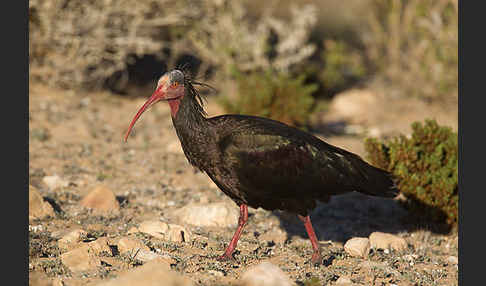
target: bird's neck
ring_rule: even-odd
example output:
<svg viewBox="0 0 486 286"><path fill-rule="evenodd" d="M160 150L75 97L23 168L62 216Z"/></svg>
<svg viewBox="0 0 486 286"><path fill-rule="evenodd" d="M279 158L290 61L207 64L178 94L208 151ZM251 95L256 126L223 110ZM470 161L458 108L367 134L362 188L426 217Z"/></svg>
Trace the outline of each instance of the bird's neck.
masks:
<svg viewBox="0 0 486 286"><path fill-rule="evenodd" d="M188 96L184 96L178 102L169 102L171 108L173 125L174 125L175 129L183 150L190 163L198 167L202 164L198 159L204 151L204 147L208 145L214 136L210 134L212 128L208 128L209 123L202 111L202 107L193 99Z"/></svg>
<svg viewBox="0 0 486 286"><path fill-rule="evenodd" d="M169 101L169 105L171 109L171 114L173 123L176 130L180 130L195 131L200 132L207 124L207 119L203 113L202 108L197 102L189 96L186 95L179 99Z"/></svg>

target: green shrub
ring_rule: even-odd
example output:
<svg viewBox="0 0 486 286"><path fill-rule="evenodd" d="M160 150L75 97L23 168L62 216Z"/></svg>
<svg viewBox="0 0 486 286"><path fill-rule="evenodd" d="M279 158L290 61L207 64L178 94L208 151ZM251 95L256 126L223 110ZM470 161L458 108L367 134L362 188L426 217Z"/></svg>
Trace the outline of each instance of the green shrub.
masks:
<svg viewBox="0 0 486 286"><path fill-rule="evenodd" d="M243 114L261 116L281 121L292 125L301 126L307 123L313 107L314 99L311 94L318 89L316 84L305 84L305 74L294 78L287 73L277 72L270 69L263 72L254 72L250 73L234 72L234 77L237 87L237 94L236 98L224 97L220 100L223 106L229 113Z"/></svg>
<svg viewBox="0 0 486 286"><path fill-rule="evenodd" d="M458 212L458 148L457 133L452 131L450 127L439 126L435 120L426 120L424 125L418 122L412 124L413 133L410 139L403 135L398 136L386 142L381 142L375 138L366 138L365 143L365 148L368 154L368 158L372 164L389 171L396 176L398 189L407 197L405 207L410 210L411 214L439 223L444 222L453 227L457 225Z"/></svg>
<svg viewBox="0 0 486 286"><path fill-rule="evenodd" d="M321 81L324 85L326 89L337 90L344 89L352 83L362 79L366 74L366 69L363 56L359 53L357 49L354 49L344 41L324 40L324 50L321 55L324 63L324 66L319 75Z"/></svg>

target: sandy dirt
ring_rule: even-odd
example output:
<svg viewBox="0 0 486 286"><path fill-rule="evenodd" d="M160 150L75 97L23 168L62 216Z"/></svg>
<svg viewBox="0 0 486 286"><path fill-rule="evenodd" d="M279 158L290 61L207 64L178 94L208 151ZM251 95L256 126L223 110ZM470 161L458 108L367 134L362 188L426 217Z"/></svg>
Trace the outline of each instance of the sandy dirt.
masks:
<svg viewBox="0 0 486 286"><path fill-rule="evenodd" d="M87 232L84 242L94 241L103 237L111 239L127 236L130 229L149 219L160 219L172 223L174 211L190 203L204 203L223 202L238 207L216 187L207 176L191 167L183 154L171 122L169 108L164 104L158 104L145 113L136 125L127 143L121 140L131 119L146 98L112 95L107 92L85 93L53 89L32 82L29 95L29 181L56 210L54 217L29 221L29 271L33 285L36 277L48 277L41 281L63 281L64 285L87 285L115 277L144 263L115 251L98 255L103 262L92 271L74 272L63 264L60 257L65 251L58 247L59 233L70 229L81 228ZM234 262L218 262L215 258L223 252L233 233L235 228L202 227L183 225L195 235L191 241L172 242L140 233L133 235L152 250L157 249L171 257L170 268L193 281L197 285L234 285L247 268L262 261L269 261L281 268L296 285L333 285L338 278L347 277L357 285L457 285L458 233L444 234L406 225L402 222L406 212L394 200L369 197L353 193L333 198L328 204L320 204L311 214L324 258L324 265L314 266L309 261L312 249L302 224L294 215L249 208L249 220L238 245ZM386 123L383 133L400 130L406 132L414 118L421 119L429 112L454 123L457 116L452 107L445 111L440 108L397 103L384 109L392 114L385 118L382 113L365 122L356 122L367 128L379 127ZM351 257L343 248L344 242L353 237L366 237L374 231L391 233L404 238L408 244L407 249L401 252L372 249L367 258ZM91 190L101 184L114 191L121 208L116 214L100 215L80 206L80 202ZM350 134L327 136L316 134L327 141L364 156L362 137ZM43 181L43 177L55 175L68 182L67 186L51 189ZM223 113L210 96L207 109L211 116ZM331 113L321 117L336 122L340 119Z"/></svg>

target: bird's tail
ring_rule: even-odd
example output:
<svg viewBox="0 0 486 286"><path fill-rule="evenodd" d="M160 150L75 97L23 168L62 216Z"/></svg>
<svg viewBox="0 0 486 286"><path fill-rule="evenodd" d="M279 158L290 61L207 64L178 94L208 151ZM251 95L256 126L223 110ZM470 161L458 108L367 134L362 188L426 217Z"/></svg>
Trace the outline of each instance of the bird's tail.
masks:
<svg viewBox="0 0 486 286"><path fill-rule="evenodd" d="M355 161L353 165L358 169L361 175L357 182L358 191L368 195L393 198L398 195L399 191L393 179L393 175L387 171L376 167L371 165L359 158L359 160Z"/></svg>

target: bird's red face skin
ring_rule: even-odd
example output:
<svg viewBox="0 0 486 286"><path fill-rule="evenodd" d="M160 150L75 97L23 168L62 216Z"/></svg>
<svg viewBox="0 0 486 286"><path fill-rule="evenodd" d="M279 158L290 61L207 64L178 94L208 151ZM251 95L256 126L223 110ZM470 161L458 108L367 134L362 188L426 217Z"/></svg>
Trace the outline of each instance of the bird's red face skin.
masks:
<svg viewBox="0 0 486 286"><path fill-rule="evenodd" d="M151 106L157 102L161 100L167 100L171 109L171 113L172 117L176 116L180 105L180 101L184 95L184 84L182 72L181 74L173 73L178 71L174 71L164 75L159 79L157 87L155 91L152 95L139 110L135 116L130 124L127 132L124 138L125 143L134 125L143 112ZM182 78L180 77L182 74Z"/></svg>

